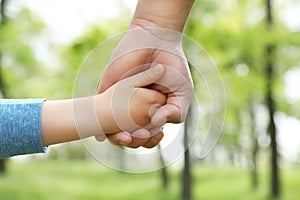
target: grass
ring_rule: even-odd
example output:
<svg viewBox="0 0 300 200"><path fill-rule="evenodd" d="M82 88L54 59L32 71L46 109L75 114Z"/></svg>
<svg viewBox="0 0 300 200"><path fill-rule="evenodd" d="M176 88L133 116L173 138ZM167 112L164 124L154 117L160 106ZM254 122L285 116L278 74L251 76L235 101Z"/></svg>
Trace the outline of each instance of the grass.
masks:
<svg viewBox="0 0 300 200"><path fill-rule="evenodd" d="M30 200L34 199L49 200L91 200L95 199L112 200L173 200L181 199L180 178L180 173L173 170L171 172L170 187L165 191L161 186L160 173L158 172L143 174L132 174L120 173L101 166L100 164L93 162L66 161L36 160L35 161L19 163L9 162L8 171L6 175L0 177L0 200ZM195 200L268 200L268 178L266 174L260 174L261 184L257 191L252 191L250 187L250 179L248 171L239 170L232 168L222 168L214 166L203 166L199 165L193 167L193 195ZM298 200L300 196L300 172L298 168L293 170L287 170L282 172L283 182L283 193L282 200Z"/></svg>

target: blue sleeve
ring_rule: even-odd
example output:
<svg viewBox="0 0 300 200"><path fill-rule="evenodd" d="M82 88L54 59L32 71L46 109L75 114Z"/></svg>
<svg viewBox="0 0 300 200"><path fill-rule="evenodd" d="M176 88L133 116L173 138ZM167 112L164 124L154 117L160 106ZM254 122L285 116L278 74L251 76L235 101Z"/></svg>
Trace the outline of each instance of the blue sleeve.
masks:
<svg viewBox="0 0 300 200"><path fill-rule="evenodd" d="M41 125L41 113L42 105L45 100L43 99L32 99L20 100L4 99L0 99L0 158L4 158L13 156L18 155L30 154L35 153L41 153L46 151L46 147L42 146Z"/></svg>

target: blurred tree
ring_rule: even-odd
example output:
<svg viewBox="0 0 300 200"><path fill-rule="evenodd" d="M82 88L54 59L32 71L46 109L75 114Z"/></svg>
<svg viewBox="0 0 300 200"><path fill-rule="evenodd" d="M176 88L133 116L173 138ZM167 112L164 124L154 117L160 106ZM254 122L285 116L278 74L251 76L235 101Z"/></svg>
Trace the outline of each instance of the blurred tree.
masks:
<svg viewBox="0 0 300 200"><path fill-rule="evenodd" d="M278 156L277 133L277 128L275 122L274 116L276 111L275 103L273 98L274 94L274 90L273 88L275 83L274 81L276 78L274 73L275 69L274 62L274 56L276 44L272 43L267 43L265 48L266 64L265 72L266 86L266 105L268 109L269 121L268 127L268 131L270 135L271 141L270 145L271 151L271 191L272 197L278 198L280 195L280 180L279 173ZM272 33L273 23L273 19L272 0L266 0L266 27L268 32Z"/></svg>
<svg viewBox="0 0 300 200"><path fill-rule="evenodd" d="M168 172L164 158L161 151L161 147L159 143L158 145L158 148L160 152L160 154L159 154L161 166L163 166L161 170L161 177L163 188L166 189L169 187L169 177Z"/></svg>
<svg viewBox="0 0 300 200"><path fill-rule="evenodd" d="M191 103L188 112L187 117L184 123L184 133L183 144L185 152L184 153L184 166L182 176L182 200L191 200L192 198L192 173L191 169L190 152L189 148L191 133L192 132L190 129L193 125L192 126L193 118L196 117L192 115L192 112L194 105L195 104Z"/></svg>
<svg viewBox="0 0 300 200"><path fill-rule="evenodd" d="M4 78L2 71L2 51L0 48L0 93L3 98L7 98L6 91L6 86L3 80ZM6 9L7 1L5 0L1 0L0 9L1 18L0 25L0 32L6 21ZM4 173L6 168L5 167L5 161L4 159L0 159L0 174Z"/></svg>
<svg viewBox="0 0 300 200"><path fill-rule="evenodd" d="M255 191L258 187L259 182L258 178L258 174L257 157L259 149L258 138L258 134L256 128L257 127L255 115L255 103L253 99L249 99L249 107L250 121L251 127L250 131L252 140L251 154L251 158L252 164L250 170L251 168L252 185L252 187Z"/></svg>

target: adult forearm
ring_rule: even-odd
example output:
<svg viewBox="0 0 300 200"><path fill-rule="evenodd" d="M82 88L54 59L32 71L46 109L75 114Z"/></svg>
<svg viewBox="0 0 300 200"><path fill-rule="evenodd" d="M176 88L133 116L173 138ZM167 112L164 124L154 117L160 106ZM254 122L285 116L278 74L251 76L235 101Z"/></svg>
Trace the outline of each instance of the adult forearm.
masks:
<svg viewBox="0 0 300 200"><path fill-rule="evenodd" d="M139 0L138 3L133 20L132 21L131 27L140 26L158 26L158 27L170 29L182 32L184 28L186 22L195 0Z"/></svg>

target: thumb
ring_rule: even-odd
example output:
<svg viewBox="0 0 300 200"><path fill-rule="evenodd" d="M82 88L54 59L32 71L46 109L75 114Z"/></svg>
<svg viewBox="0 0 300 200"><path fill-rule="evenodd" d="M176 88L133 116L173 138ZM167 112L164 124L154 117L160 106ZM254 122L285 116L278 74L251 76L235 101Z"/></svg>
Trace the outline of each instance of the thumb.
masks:
<svg viewBox="0 0 300 200"><path fill-rule="evenodd" d="M126 79L131 86L136 87L142 87L147 86L155 82L160 79L163 75L164 73L164 69L163 65L159 64L143 72L137 74Z"/></svg>

